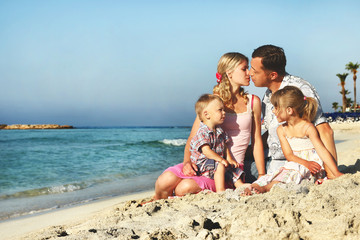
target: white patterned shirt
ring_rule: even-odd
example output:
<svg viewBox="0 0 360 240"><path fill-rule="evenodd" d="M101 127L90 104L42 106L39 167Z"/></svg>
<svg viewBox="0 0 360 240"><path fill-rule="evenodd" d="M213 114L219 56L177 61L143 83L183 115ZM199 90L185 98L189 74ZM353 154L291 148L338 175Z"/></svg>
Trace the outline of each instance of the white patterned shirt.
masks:
<svg viewBox="0 0 360 240"><path fill-rule="evenodd" d="M274 106L272 104L270 100L273 93L268 89L267 89L263 98L262 103L262 112L264 120L264 125L268 132L268 137L267 141L269 149L268 156L273 160L279 160L286 161L285 157L282 151L279 139L277 133L277 127L280 125L273 111ZM323 114L323 111L320 103L320 99L314 87L310 83L299 77L293 76L288 74L284 76L284 77L279 89L285 88L283 87L288 86L294 86L299 88L303 93L306 97L311 97L317 100L318 106L316 116L313 122L315 126L322 123L327 122L326 118Z"/></svg>

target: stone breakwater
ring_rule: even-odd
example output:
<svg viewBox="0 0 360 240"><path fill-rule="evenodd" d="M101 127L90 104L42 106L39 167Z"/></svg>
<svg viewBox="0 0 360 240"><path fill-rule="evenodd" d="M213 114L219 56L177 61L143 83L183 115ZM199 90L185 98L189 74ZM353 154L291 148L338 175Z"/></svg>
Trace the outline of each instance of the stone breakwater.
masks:
<svg viewBox="0 0 360 240"><path fill-rule="evenodd" d="M38 129L71 129L75 127L68 125L49 124L18 124L10 125L2 124L1 126L0 124L0 129L7 130L17 130Z"/></svg>

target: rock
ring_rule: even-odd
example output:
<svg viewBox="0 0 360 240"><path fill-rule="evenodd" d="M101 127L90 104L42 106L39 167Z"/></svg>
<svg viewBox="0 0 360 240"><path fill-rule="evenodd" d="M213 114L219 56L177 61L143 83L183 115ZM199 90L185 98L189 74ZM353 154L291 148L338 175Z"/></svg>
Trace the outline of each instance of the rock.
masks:
<svg viewBox="0 0 360 240"><path fill-rule="evenodd" d="M75 127L68 125L49 124L20 124L8 125L2 124L1 126L0 124L0 129L11 130L17 130L34 129L72 129Z"/></svg>

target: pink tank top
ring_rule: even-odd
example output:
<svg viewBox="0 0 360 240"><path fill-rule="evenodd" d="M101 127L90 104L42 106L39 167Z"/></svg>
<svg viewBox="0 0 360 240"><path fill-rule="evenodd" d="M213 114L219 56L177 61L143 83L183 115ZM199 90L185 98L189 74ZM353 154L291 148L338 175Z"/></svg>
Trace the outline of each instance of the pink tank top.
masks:
<svg viewBox="0 0 360 240"><path fill-rule="evenodd" d="M232 153L234 159L240 164L243 170L243 166L245 155L246 150L250 142L251 137L252 123L252 117L253 95L249 94L248 95L249 100L247 104L247 111L242 113L226 113L226 117L224 122L221 126L223 130L227 132L230 140L227 144L231 153Z"/></svg>

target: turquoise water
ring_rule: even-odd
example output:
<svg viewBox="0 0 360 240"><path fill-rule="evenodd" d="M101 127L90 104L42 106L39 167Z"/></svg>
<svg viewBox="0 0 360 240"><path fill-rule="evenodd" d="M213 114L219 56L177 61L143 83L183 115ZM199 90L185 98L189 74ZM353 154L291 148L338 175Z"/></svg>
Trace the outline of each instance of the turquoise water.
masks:
<svg viewBox="0 0 360 240"><path fill-rule="evenodd" d="M142 128L85 128L54 130L0 130L0 220L10 217L48 209L57 208L77 203L85 202L101 198L120 195L149 189L153 188L156 178L166 168L182 161L184 147L191 128L182 127Z"/></svg>

